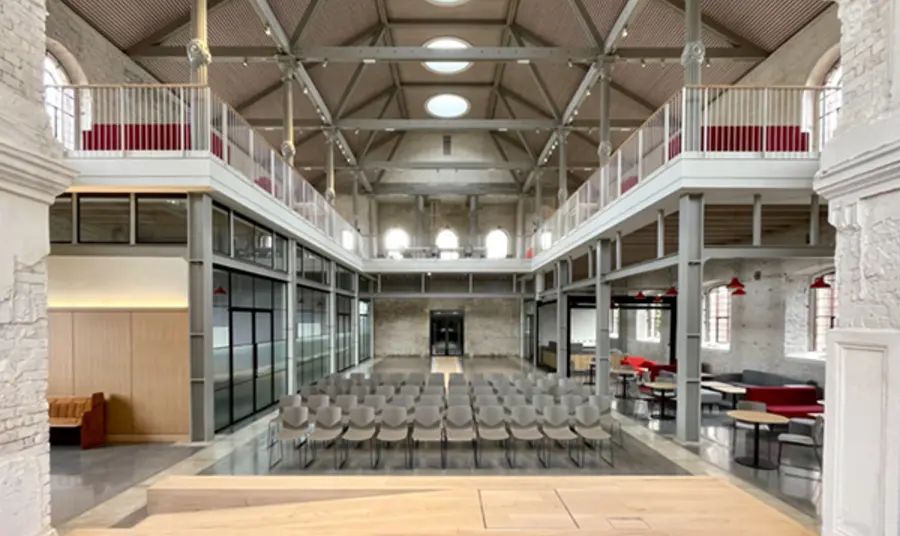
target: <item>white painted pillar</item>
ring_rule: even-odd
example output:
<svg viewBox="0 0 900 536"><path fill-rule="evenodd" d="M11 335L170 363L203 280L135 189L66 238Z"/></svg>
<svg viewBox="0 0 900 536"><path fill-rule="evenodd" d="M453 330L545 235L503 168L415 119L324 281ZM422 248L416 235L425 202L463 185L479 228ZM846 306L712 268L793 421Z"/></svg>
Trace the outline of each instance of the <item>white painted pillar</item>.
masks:
<svg viewBox="0 0 900 536"><path fill-rule="evenodd" d="M287 393L292 394L298 392L300 385L297 385L296 378L296 364L295 360L296 344L296 334L297 272L297 243L292 239L288 241L287 261L289 280L287 284L285 302L286 300L286 318L287 326L286 335L287 371Z"/></svg>
<svg viewBox="0 0 900 536"><path fill-rule="evenodd" d="M882 0L872 3L859 0L839 0L842 34L844 88L854 88L845 92L836 133L823 152L814 190L829 204L829 221L837 229L836 256L837 327L828 334L825 406L824 468L821 513L823 536L876 536L900 534L900 303L895 296L900 285L900 211L900 92L900 1Z"/></svg>

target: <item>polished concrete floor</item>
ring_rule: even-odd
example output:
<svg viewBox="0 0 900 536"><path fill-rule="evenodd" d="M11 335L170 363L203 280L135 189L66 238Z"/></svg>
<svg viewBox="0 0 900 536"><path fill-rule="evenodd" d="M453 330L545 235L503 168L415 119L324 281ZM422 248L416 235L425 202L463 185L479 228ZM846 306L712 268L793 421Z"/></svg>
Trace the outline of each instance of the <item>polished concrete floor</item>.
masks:
<svg viewBox="0 0 900 536"><path fill-rule="evenodd" d="M169 444L143 444L139 445L113 445L85 451L76 446L52 446L50 454L51 518L55 527L120 493L155 474L181 461L197 451L199 447L192 447Z"/></svg>

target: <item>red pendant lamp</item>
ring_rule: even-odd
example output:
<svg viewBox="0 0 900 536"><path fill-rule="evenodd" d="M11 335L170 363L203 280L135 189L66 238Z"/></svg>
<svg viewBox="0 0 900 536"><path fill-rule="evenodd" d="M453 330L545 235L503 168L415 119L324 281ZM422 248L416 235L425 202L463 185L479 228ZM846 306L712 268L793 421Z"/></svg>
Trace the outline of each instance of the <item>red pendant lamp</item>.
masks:
<svg viewBox="0 0 900 536"><path fill-rule="evenodd" d="M218 286L218 287L214 289L213 294L216 295L227 295L227 291L221 286Z"/></svg>
<svg viewBox="0 0 900 536"><path fill-rule="evenodd" d="M668 296L673 297L678 295L677 289L673 286L665 293L665 296Z"/></svg>
<svg viewBox="0 0 900 536"><path fill-rule="evenodd" d="M646 297L642 291L637 291L639 292L635 295L635 299L642 300L646 298Z"/></svg>
<svg viewBox="0 0 900 536"><path fill-rule="evenodd" d="M747 294L744 288L737 288L733 293L732 291L732 296L743 296Z"/></svg>
<svg viewBox="0 0 900 536"><path fill-rule="evenodd" d="M653 301L656 303L661 303L663 300L662 296L656 296Z"/></svg>
<svg viewBox="0 0 900 536"><path fill-rule="evenodd" d="M810 286L811 289L826 289L831 288L831 285L824 280L824 276L817 276L813 282Z"/></svg>
<svg viewBox="0 0 900 536"><path fill-rule="evenodd" d="M733 277L733 278L726 286L729 290L742 289L746 286L740 281L738 277Z"/></svg>

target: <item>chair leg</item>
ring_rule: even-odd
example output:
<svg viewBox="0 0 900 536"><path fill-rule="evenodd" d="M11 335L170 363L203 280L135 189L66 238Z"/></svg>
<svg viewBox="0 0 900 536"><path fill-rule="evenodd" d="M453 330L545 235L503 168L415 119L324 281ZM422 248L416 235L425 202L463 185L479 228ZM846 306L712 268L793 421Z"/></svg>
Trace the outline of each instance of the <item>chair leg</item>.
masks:
<svg viewBox="0 0 900 536"><path fill-rule="evenodd" d="M820 471L822 468L822 463L821 456L819 452L818 447L814 445L813 447L812 445L812 449L816 458Z"/></svg>
<svg viewBox="0 0 900 536"><path fill-rule="evenodd" d="M475 467L478 468L479 466L479 456L478 441L476 440L472 440L473 454Z"/></svg>
<svg viewBox="0 0 900 536"><path fill-rule="evenodd" d="M777 459L777 463L780 467L781 464L783 449L784 444L780 442L779 443L778 454Z"/></svg>

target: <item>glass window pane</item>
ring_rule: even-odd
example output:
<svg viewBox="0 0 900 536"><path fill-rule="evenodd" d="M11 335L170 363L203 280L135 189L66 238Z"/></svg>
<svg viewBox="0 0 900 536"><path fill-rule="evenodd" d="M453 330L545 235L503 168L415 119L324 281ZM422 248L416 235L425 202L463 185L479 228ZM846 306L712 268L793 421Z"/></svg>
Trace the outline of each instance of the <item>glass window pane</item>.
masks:
<svg viewBox="0 0 900 536"><path fill-rule="evenodd" d="M255 291L254 304L256 308L271 309L273 304L273 281L261 278L255 278Z"/></svg>
<svg viewBox="0 0 900 536"><path fill-rule="evenodd" d="M233 307L245 307L252 308L255 302L254 295L254 277L252 276L236 273L231 274L232 291L231 302Z"/></svg>
<svg viewBox="0 0 900 536"><path fill-rule="evenodd" d="M254 410L254 402L253 331L253 312L232 312L233 344L233 393L234 419L239 420L252 414Z"/></svg>
<svg viewBox="0 0 900 536"><path fill-rule="evenodd" d="M72 228L73 224L72 217L72 198L68 195L63 195L56 198L56 199L49 209L49 221L50 241L56 243L70 243L72 240Z"/></svg>
<svg viewBox="0 0 900 536"><path fill-rule="evenodd" d="M253 224L237 216L234 216L234 244L235 258L243 261L255 262L255 249L254 245L255 235L255 230Z"/></svg>
<svg viewBox="0 0 900 536"><path fill-rule="evenodd" d="M260 227L256 227L255 232L256 250L255 263L271 268L273 267L273 233L267 229Z"/></svg>
<svg viewBox="0 0 900 536"><path fill-rule="evenodd" d="M279 235L275 235L275 251L274 255L275 259L275 269L281 271L287 271L287 240L283 237Z"/></svg>
<svg viewBox="0 0 900 536"><path fill-rule="evenodd" d="M214 402L215 428L220 429L231 424L231 396L230 383L231 379L230 362L230 351L229 274L221 270L213 270L213 354L214 388L215 393Z"/></svg>
<svg viewBox="0 0 900 536"><path fill-rule="evenodd" d="M128 195L91 195L78 195L79 233L79 242L88 243L130 243L130 199Z"/></svg>
<svg viewBox="0 0 900 536"><path fill-rule="evenodd" d="M187 242L187 199L183 196L151 196L137 195L136 200L136 214L137 218L136 239L138 243L173 243L182 244Z"/></svg>
<svg viewBox="0 0 900 536"><path fill-rule="evenodd" d="M230 256L230 233L229 216L228 212L224 209L214 206L212 215L213 235L213 249L214 253Z"/></svg>

